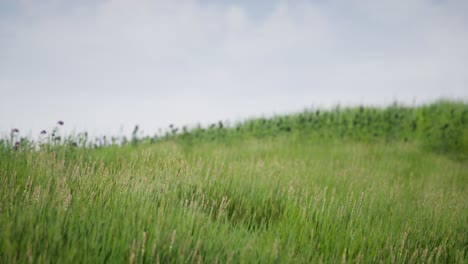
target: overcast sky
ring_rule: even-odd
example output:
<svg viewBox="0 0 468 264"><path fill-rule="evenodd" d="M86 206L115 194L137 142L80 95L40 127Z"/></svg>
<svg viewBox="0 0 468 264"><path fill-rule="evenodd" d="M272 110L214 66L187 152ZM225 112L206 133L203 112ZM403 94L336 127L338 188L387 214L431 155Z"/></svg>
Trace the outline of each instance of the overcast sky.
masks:
<svg viewBox="0 0 468 264"><path fill-rule="evenodd" d="M58 120L64 120L66 129L101 134L118 134L121 129L128 133L136 123L147 133L151 134L172 124L183 125L206 124L220 120L236 121L248 117L292 112L311 107L322 107L337 104L361 104L386 105L396 100L410 104L428 102L440 97L468 100L468 0L328 0L291 1L142 0L71 1L60 0L0 0L0 133L17 127L24 134L30 132L34 135L55 125Z"/></svg>

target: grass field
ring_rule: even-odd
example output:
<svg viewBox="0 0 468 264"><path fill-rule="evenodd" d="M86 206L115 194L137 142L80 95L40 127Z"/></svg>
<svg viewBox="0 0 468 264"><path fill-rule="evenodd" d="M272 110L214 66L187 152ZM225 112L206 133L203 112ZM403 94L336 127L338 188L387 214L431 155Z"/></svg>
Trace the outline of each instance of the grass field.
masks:
<svg viewBox="0 0 468 264"><path fill-rule="evenodd" d="M25 139L16 144L16 136L3 140L0 156L0 263L155 263L191 263L195 262L218 263L341 263L468 263L468 164L466 155L468 104L447 102L421 108L376 109L360 108L251 120L233 127L226 127L221 123L211 127L177 131L173 127L166 135L155 138L135 138L122 145L111 144L93 148L85 144L74 148L64 137L56 141L50 138L31 151L32 142ZM355 120L366 120L363 125ZM399 117L385 113L398 113Z"/></svg>

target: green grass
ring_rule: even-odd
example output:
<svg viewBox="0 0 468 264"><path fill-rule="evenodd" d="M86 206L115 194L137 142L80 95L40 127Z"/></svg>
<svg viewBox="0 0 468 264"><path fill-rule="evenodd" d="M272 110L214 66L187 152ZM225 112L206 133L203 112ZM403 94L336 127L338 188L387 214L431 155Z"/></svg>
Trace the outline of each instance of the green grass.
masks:
<svg viewBox="0 0 468 264"><path fill-rule="evenodd" d="M392 140L386 137L376 140L331 136L320 136L305 129L294 128L290 131L269 135L269 130L250 130L248 121L238 132L233 128L186 132L150 142L143 140L120 146L113 145L100 148L76 148L65 145L48 145L34 152L23 148L13 151L7 143L0 153L0 263L95 263L212 262L311 263L323 262L392 263L420 262L437 263L466 263L468 259L468 163L460 157L467 153L460 152L455 156L429 148L419 135L408 135L415 140L405 140L399 136ZM330 134L336 134L329 126Z"/></svg>

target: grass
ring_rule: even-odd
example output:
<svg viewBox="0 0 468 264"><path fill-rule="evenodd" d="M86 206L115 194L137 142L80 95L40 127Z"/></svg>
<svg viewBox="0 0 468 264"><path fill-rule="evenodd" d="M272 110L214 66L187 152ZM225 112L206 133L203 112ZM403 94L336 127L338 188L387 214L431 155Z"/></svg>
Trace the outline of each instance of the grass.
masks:
<svg viewBox="0 0 468 264"><path fill-rule="evenodd" d="M37 150L29 150L24 143L14 151L14 140L6 139L0 157L0 263L77 263L117 263L180 262L235 263L244 262L281 263L356 262L411 263L415 262L442 263L466 263L468 258L468 163L462 157L467 153L435 150L419 135L407 134L409 141L398 135L391 140L384 135L370 141L364 132L342 137L330 123L317 131L292 125L290 131L271 133L265 126L275 119L251 120L240 126L187 131L180 134L174 133L150 142L146 139L134 140L122 145L109 145L98 148L78 147L50 142ZM288 116L281 119L300 120L299 116ZM357 108L349 110L353 115L362 111ZM458 121L447 118L444 122L454 124ZM316 135L328 131L329 136ZM458 126L462 128L467 125L462 122ZM258 127L251 130L251 123ZM408 109L417 112L422 109Z"/></svg>

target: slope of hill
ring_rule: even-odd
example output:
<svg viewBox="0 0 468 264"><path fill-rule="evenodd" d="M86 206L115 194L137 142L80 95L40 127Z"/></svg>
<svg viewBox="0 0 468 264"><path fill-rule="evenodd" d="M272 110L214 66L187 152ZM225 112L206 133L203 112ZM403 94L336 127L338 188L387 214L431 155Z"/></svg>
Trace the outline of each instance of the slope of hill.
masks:
<svg viewBox="0 0 468 264"><path fill-rule="evenodd" d="M232 126L219 123L207 128L173 130L161 137L134 138L123 144L89 148L89 142L78 137L63 137L57 140L51 135L38 145L15 134L1 142L0 161L0 263L28 262L85 263L108 262L114 263L171 262L279 262L283 263L338 262L415 262L466 263L468 256L468 164L466 160L468 141L468 105L457 102L441 102L416 108L395 105L384 109L362 107L327 111L307 111L294 115L252 120Z"/></svg>

